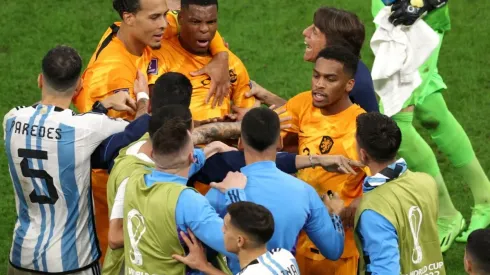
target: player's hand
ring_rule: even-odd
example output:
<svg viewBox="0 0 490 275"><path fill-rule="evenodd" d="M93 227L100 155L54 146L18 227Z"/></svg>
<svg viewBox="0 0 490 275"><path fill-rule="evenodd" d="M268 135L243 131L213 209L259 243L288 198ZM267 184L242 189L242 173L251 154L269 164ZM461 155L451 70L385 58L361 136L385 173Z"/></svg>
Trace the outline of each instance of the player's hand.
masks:
<svg viewBox="0 0 490 275"><path fill-rule="evenodd" d="M276 112L279 117L280 117L281 129L282 130L290 129L292 126L292 117L290 116L283 116L287 111L284 105L277 107L276 106L276 105L272 105L268 108Z"/></svg>
<svg viewBox="0 0 490 275"><path fill-rule="evenodd" d="M101 101L101 103L104 107L108 109L112 109L118 111L126 111L132 114L134 114L137 107L136 108L136 103L134 99L130 97L129 93L127 92L122 91L112 95Z"/></svg>
<svg viewBox="0 0 490 275"><path fill-rule="evenodd" d="M329 191L329 192L323 195L322 199L330 214L332 214L339 215L342 211L344 207L344 202L339 196L337 193Z"/></svg>
<svg viewBox="0 0 490 275"><path fill-rule="evenodd" d="M138 70L136 79L134 83L133 90L136 96L139 93L146 93L149 97L149 87L148 82L144 74L139 70Z"/></svg>
<svg viewBox="0 0 490 275"><path fill-rule="evenodd" d="M448 0L398 0L393 4L391 9L392 13L389 18L389 22L396 26L401 24L408 26L413 24L419 18L423 16L425 12L430 12L435 9L440 8L446 4Z"/></svg>
<svg viewBox="0 0 490 275"><path fill-rule="evenodd" d="M361 200L361 198L357 198L353 200L349 206L344 208L340 213L340 217L343 223L345 229L346 228L353 228L354 226L355 215Z"/></svg>
<svg viewBox="0 0 490 275"><path fill-rule="evenodd" d="M206 257L206 253L205 249L201 243L194 235L191 230L188 230L189 238L182 230L180 233L181 238L189 249L189 253L185 256L178 255L176 254L172 255L172 258L188 266L192 269L198 270L203 272L209 264Z"/></svg>
<svg viewBox="0 0 490 275"><path fill-rule="evenodd" d="M365 165L358 161L352 160L345 157L341 155L320 155L318 156L312 156L312 159L325 169L326 171L346 174L350 174L357 175L356 169L365 166Z"/></svg>
<svg viewBox="0 0 490 275"><path fill-rule="evenodd" d="M217 189L222 193L226 193L227 190L232 189L244 189L246 185L247 181L247 179L245 175L239 172L228 172L227 176L225 178L222 182L218 183L214 182L210 183L210 187Z"/></svg>
<svg viewBox="0 0 490 275"><path fill-rule="evenodd" d="M252 80L250 81L251 85L251 88L249 92L245 93L245 97L247 98L254 97L260 101L265 102L266 100L267 94L270 93L270 92L254 81Z"/></svg>
<svg viewBox="0 0 490 275"><path fill-rule="evenodd" d="M228 58L228 52L220 52L214 56L210 63L209 63L201 69L197 71L189 73L192 76L208 75L211 79L211 84L209 92L205 100L206 104L208 103L213 96L212 107L213 108L216 106L221 106L225 97L229 95L230 89L230 78Z"/></svg>

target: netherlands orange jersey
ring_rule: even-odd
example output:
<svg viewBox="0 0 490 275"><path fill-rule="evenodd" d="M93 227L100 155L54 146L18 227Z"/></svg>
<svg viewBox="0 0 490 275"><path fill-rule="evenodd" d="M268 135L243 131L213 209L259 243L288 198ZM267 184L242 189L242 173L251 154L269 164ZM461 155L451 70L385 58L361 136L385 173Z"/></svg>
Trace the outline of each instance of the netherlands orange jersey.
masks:
<svg viewBox="0 0 490 275"><path fill-rule="evenodd" d="M335 115L327 116L321 114L321 110L313 106L311 90L299 94L288 101L286 105L287 112L292 118L292 128L287 131L298 133L298 154L303 155L321 155L325 154L336 155L342 155L351 159L358 160L358 155L356 149L356 141L355 137L357 116L365 112L362 108L357 105L353 105L342 112ZM336 191L345 202L346 206L350 204L354 198L362 197L362 182L366 174L364 171L358 171L357 175L335 173L329 172L320 167L300 170L297 175L299 178L313 186L320 195L324 194L329 190ZM352 230L347 230L343 258L357 255L357 251L353 236ZM314 247L310 240L307 240L307 247ZM298 244L298 254L301 249L301 244ZM319 254L313 254L321 256L318 260L325 259ZM305 251L310 251L310 249L305 249Z"/></svg>
<svg viewBox="0 0 490 275"><path fill-rule="evenodd" d="M136 99L133 89L133 86L138 70L145 72L150 64L152 48L148 47L144 49L142 56L136 56L128 52L123 43L117 36L110 26L103 35L82 77L83 81L83 87L81 91L74 100L74 104L80 112L87 112L91 110L93 104L97 101L101 101L113 93L120 91L129 92L132 98ZM166 17L168 25L164 33L164 39L169 37L176 36L178 31L177 17L176 12L169 12ZM113 117L118 117L130 120L134 120L134 115L124 112L109 110L108 116ZM112 39L101 51L101 47L105 40L112 35ZM114 25L120 28L121 22L115 22Z"/></svg>
<svg viewBox="0 0 490 275"><path fill-rule="evenodd" d="M102 100L116 92L127 92L135 99L133 86L138 70L145 72L147 69L151 59L151 48L146 46L142 56L135 56L128 52L122 42L117 36L113 28L122 25L119 21L110 26L103 35L82 77L83 82L83 86L82 90L73 101L79 112L87 112L91 110L94 103ZM108 241L109 220L106 193L106 185L108 178L107 170L94 169L92 172L92 190L94 199L96 224L97 235L102 253L101 262L103 262ZM169 12L166 18L169 24L165 32L163 37L176 36L177 32L177 23L175 14ZM108 116L113 117L118 117L130 120L134 119L134 115L126 112L120 112L109 109ZM103 47L105 40L107 44Z"/></svg>
<svg viewBox="0 0 490 275"><path fill-rule="evenodd" d="M211 79L207 75L203 75L194 77L190 75L190 72L196 71L202 68L211 61L211 56L199 56L191 54L182 47L179 41L178 37L174 36L167 41L160 49L153 52L153 59L148 71L150 84L154 84L158 78L160 76L167 72L178 72L187 76L191 81L193 88L190 107L192 114L194 120L202 120L219 117L231 113L231 102L236 106L242 108L252 108L255 102L255 98L246 98L244 94L250 90L250 79L247 71L240 59L227 49L229 56L229 69L231 85L230 95L226 97L221 107L211 108L211 101L206 105L205 100L210 88ZM218 38L215 36L213 41Z"/></svg>

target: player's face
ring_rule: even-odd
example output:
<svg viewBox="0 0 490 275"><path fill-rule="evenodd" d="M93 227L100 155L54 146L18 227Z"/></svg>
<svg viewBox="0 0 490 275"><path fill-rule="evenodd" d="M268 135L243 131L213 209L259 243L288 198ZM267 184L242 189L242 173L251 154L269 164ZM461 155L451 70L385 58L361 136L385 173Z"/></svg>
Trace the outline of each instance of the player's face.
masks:
<svg viewBox="0 0 490 275"><path fill-rule="evenodd" d="M313 71L312 84L312 89L313 105L318 108L323 108L337 102L349 93L351 89L349 83L351 79L343 72L343 64L334 60L329 60L322 58L318 58Z"/></svg>
<svg viewBox="0 0 490 275"><path fill-rule="evenodd" d="M304 60L310 62L314 62L320 51L326 47L327 43L326 37L313 23L303 31L303 35L305 38L304 44L305 42L306 47L304 55Z"/></svg>
<svg viewBox="0 0 490 275"><path fill-rule="evenodd" d="M233 227L230 222L230 215L228 214L227 213L223 220L224 222L222 230L224 235L224 238L225 248L228 252L235 253L235 255L238 251L238 242L237 240L238 236L236 231Z"/></svg>
<svg viewBox="0 0 490 275"><path fill-rule="evenodd" d="M168 10L166 1L158 0L140 0L140 10L135 15L132 23L133 31L133 35L142 43L149 46L154 49L157 49L161 47L164 31L167 26L167 22L165 17Z"/></svg>
<svg viewBox="0 0 490 275"><path fill-rule="evenodd" d="M216 5L203 6L195 5L189 5L189 7L183 9L179 15L179 21L181 25L180 37L184 47L185 48L192 53L200 55L208 53L211 40L213 39L218 28L217 19L218 14Z"/></svg>

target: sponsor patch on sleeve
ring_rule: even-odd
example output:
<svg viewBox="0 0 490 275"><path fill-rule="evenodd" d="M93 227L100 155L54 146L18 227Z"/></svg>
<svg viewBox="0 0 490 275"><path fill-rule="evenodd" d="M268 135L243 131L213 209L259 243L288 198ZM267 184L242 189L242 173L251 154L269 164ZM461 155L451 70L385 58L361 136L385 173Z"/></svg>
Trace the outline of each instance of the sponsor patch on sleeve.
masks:
<svg viewBox="0 0 490 275"><path fill-rule="evenodd" d="M154 58L155 59L152 59L148 67L147 73L150 74L157 75L158 71L158 59Z"/></svg>

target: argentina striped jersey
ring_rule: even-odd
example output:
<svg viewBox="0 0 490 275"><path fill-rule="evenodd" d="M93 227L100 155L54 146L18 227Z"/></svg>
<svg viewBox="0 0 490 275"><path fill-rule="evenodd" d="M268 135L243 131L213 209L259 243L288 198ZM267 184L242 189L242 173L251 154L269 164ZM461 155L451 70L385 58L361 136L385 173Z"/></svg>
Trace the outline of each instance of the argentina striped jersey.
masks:
<svg viewBox="0 0 490 275"><path fill-rule="evenodd" d="M90 178L90 164L91 154L104 139L113 134L122 131L128 123L122 119L115 120L101 114L90 113L76 116L71 110L64 110L57 107L38 104L34 106L13 108L5 117L3 123L5 147L10 173L14 188L17 216L10 255L10 262L14 267L31 271L46 273L69 273L91 267L100 257L95 230L93 205Z"/></svg>

